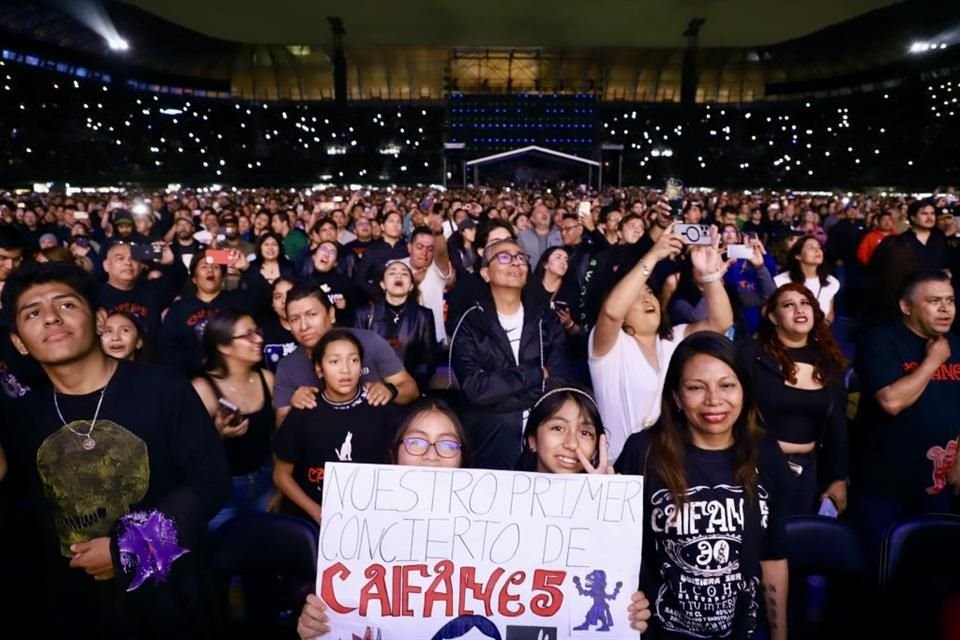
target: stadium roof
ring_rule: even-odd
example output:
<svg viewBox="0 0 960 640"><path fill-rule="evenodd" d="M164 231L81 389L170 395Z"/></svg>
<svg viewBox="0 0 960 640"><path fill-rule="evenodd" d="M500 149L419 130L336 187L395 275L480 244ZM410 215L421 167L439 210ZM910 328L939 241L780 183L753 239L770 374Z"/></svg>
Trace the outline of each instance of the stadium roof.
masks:
<svg viewBox="0 0 960 640"><path fill-rule="evenodd" d="M132 4L192 30L221 39L244 43L317 45L330 43L329 16L341 17L350 46L479 47L683 47L682 34L693 17L707 20L700 31L700 45L707 47L738 47L774 44L794 39L896 2L890 0L604 0L579 1L563 0L485 0L479 3L460 0L410 0L396 3L382 0L329 0L322 2L294 0L124 0Z"/></svg>
<svg viewBox="0 0 960 640"><path fill-rule="evenodd" d="M805 0L801 2L745 0L599 0L587 2L532 0L489 0L482 2L419 0L395 3L375 0L83 0L0 0L0 45L57 62L69 58L90 68L108 65L112 74L159 86L159 91L196 87L239 98L261 100L330 100L334 99L332 16L342 20L348 100L438 101L454 93L590 93L605 101L676 103L680 100L686 42L683 34L691 18L702 18L696 61L696 102L734 103L789 99L893 86L924 71L960 66L960 5L956 0ZM131 49L120 54L108 50L102 24L112 22L113 33L130 41ZM944 42L951 46L918 56L907 53L913 40Z"/></svg>

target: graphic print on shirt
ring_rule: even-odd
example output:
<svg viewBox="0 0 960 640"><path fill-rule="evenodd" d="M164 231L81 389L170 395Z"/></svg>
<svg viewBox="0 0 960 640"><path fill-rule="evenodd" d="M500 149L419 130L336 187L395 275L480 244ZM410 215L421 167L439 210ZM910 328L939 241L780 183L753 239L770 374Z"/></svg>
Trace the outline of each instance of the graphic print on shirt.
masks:
<svg viewBox="0 0 960 640"><path fill-rule="evenodd" d="M725 637L733 631L738 602L744 597L748 603L747 628L752 629L756 627L757 605L755 596L760 578L753 576L743 577L751 568L741 566L743 554L742 544L745 522L746 498L742 487L726 485L711 486L695 486L688 489L683 507L678 511L669 490L660 489L652 495L650 521L657 545L665 558L659 569L663 582L655 597L654 610L666 630L694 637ZM768 492L760 485L758 491L761 529L766 529L768 516Z"/></svg>
<svg viewBox="0 0 960 640"><path fill-rule="evenodd" d="M949 473L953 467L956 460L958 444L957 440L950 440L945 447L937 446L931 447L926 454L926 458L933 463L932 476L933 485L925 489L928 495L939 495L947 485L947 478Z"/></svg>
<svg viewBox="0 0 960 640"><path fill-rule="evenodd" d="M87 433L90 429L90 421L80 420L72 422L47 437L37 451L36 462L45 495L52 505L62 556L71 558L70 545L109 535L118 518L128 513L131 507L142 500L149 485L149 458L146 443L139 437L112 421L99 419L91 435L96 441L95 449L87 451L82 446L83 438L70 431L71 428L80 433Z"/></svg>
<svg viewBox="0 0 960 640"><path fill-rule="evenodd" d="M344 440L339 449L335 449L335 452L340 462L348 462L352 461L352 439L353 435L352 432L348 431Z"/></svg>

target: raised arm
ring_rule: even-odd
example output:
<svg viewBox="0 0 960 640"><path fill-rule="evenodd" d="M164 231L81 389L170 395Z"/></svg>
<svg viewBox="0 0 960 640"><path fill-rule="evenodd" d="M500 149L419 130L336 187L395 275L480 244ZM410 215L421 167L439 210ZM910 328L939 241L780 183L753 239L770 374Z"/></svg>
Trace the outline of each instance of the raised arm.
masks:
<svg viewBox="0 0 960 640"><path fill-rule="evenodd" d="M592 351L595 357L603 357L613 348L630 308L642 294L655 265L662 260L679 254L684 249L680 237L673 233L672 225L660 237L650 250L617 284L610 292L602 305L592 337L593 342Z"/></svg>
<svg viewBox="0 0 960 640"><path fill-rule="evenodd" d="M690 255L695 280L703 289L703 294L707 304L707 319L687 326L687 335L704 330L724 333L733 325L734 319L731 305L724 286L724 275L728 266L719 248L720 238L716 228L711 226L713 241L710 246L696 246L691 249Z"/></svg>

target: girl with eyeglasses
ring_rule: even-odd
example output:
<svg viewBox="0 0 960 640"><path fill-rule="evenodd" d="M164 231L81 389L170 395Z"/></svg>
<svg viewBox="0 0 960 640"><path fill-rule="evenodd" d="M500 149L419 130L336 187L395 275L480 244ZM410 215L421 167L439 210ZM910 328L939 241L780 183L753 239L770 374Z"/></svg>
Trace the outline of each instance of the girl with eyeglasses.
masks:
<svg viewBox="0 0 960 640"><path fill-rule="evenodd" d="M261 368L264 337L251 316L234 310L224 310L209 320L205 326L202 341L204 360L203 372L191 382L212 418L223 443L233 479L233 493L227 505L210 523L211 531L239 513L264 511L273 493L270 447L274 421L273 397L274 377L272 373Z"/></svg>
<svg viewBox="0 0 960 640"><path fill-rule="evenodd" d="M325 462L387 463L387 453L399 415L395 403L372 407L367 400L367 391L360 383L364 350L358 339L347 329L332 329L323 336L314 348L312 359L316 373L322 384L321 392L316 396L316 406L309 409L292 409L276 433L274 440L274 481L284 498L280 511L308 517L319 523L321 516L321 503Z"/></svg>
<svg viewBox="0 0 960 640"><path fill-rule="evenodd" d="M450 468L459 468L470 465L470 454L464 430L455 413L442 401L424 398L410 408L410 412L397 430L390 452L391 461L404 466L430 466ZM579 389L569 388L546 393L531 413L529 424L546 426L558 416L557 411L563 413L573 404L585 424L590 419L590 430L602 436L603 428L595 405L589 395ZM331 630L325 606L317 595L309 594L298 621L297 631L300 638L304 640L328 634ZM650 613L649 604L643 592L635 592L628 608L631 627L641 633L646 631ZM544 455L548 448L534 445L532 449L545 453L530 453L528 462L540 471L561 473L568 472L564 467L541 468L536 456ZM528 430L528 437L540 442L536 427ZM597 465L597 472L613 472L604 466Z"/></svg>

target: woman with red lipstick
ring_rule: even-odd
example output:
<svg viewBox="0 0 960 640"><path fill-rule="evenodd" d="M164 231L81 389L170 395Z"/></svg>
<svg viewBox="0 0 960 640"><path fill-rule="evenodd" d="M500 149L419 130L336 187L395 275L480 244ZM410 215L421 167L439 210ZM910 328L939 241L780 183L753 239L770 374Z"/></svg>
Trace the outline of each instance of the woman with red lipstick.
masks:
<svg viewBox="0 0 960 640"><path fill-rule="evenodd" d="M788 572L782 500L789 474L784 457L774 441L761 435L751 377L735 345L720 334L701 331L685 338L678 346L667 369L659 421L651 429L630 435L615 467L618 473L644 475L645 521L640 589L652 597L649 638L765 638L785 640L787 636L787 610Z"/></svg>
<svg viewBox="0 0 960 640"><path fill-rule="evenodd" d="M819 502L828 497L840 513L846 508L848 467L847 396L843 376L845 365L844 358L825 321L824 314L814 295L803 284L790 283L780 287L768 301L760 323L758 340L746 347L745 355L758 390L759 408L766 430L776 439L787 458L793 477L786 506L788 515L816 513ZM826 467L820 474L826 488L818 494L818 450L823 448Z"/></svg>

